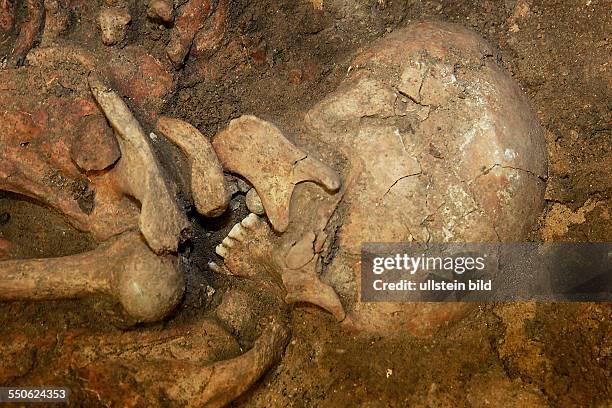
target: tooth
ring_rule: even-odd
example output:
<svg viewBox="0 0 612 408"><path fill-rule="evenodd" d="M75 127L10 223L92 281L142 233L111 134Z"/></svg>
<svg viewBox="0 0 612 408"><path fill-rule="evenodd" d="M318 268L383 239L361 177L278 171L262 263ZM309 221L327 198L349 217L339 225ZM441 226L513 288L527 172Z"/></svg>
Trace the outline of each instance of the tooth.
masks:
<svg viewBox="0 0 612 408"><path fill-rule="evenodd" d="M226 247L221 244L220 244L216 246L215 251L218 255L224 258L228 255L228 251Z"/></svg>
<svg viewBox="0 0 612 408"><path fill-rule="evenodd" d="M208 263L208 268L212 271L216 273L220 273L221 271L221 267L216 263L211 261L211 262Z"/></svg>
<svg viewBox="0 0 612 408"><path fill-rule="evenodd" d="M250 228L254 227L257 222L259 218L256 214L252 213L250 213L246 218L242 220L241 225L246 228Z"/></svg>
<svg viewBox="0 0 612 408"><path fill-rule="evenodd" d="M235 244L235 241L228 237L227 237L223 239L222 244L223 245L226 247L231 248L233 248Z"/></svg>
<svg viewBox="0 0 612 408"><path fill-rule="evenodd" d="M241 224L237 222L234 226L230 231L228 235L228 237L229 237L236 240L240 242L244 242L245 234Z"/></svg>
<svg viewBox="0 0 612 408"><path fill-rule="evenodd" d="M261 215L265 214L265 209L262 204L261 199L254 188L251 188L247 193L245 202L247 207L251 212L256 214Z"/></svg>

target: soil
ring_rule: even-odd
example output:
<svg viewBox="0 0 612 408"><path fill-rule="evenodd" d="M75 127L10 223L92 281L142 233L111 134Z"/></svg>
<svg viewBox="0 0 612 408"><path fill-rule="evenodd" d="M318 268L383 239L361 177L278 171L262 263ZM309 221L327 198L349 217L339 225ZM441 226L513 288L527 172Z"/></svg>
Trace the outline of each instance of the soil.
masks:
<svg viewBox="0 0 612 408"><path fill-rule="evenodd" d="M473 29L498 48L501 61L530 98L545 130L549 154L546 208L529 239L556 242L609 242L612 238L612 130L611 125L612 77L610 69L612 15L609 2L602 0L464 0L460 1L392 0L327 0L321 1L233 0L224 42L211 56L188 59L179 77L176 95L164 105L163 113L187 120L208 137L223 129L230 119L249 113L274 122L293 139L296 118L338 85L347 71L350 58L376 38L419 19L451 21ZM345 332L323 311L301 304L291 310L292 339L283 358L257 385L232 405L239 407L303 407L504 406L603 407L612 405L612 310L609 303L530 303L484 304L463 320L450 325L431 337L373 338ZM107 337L128 327L120 311L108 318L109 299L80 302L0 303L0 340L18 331L33 340L57 332L57 339L43 347L40 341L27 342L15 353L0 350L0 385L31 384L56 380L53 361L67 331L84 330ZM243 195L237 195L232 202L230 212L213 222L191 214L195 238L180 254L188 282L185 298L175 314L162 323L136 328L144 331L199 323L209 316L224 292L243 283L211 273L206 266L210 260L219 261L213 250L232 226L247 214ZM0 192L0 236L18 246L17 258L59 256L82 252L93 247L93 240L70 227L61 216L26 198ZM161 59L168 29L147 20L142 2L131 2L132 21L124 44L139 44ZM82 6L81 29L67 33L75 41L92 42L94 6ZM64 379L86 403L73 400L73 406L103 406L73 373ZM247 344L253 333L247 333L237 340ZM260 308L270 307L264 300Z"/></svg>

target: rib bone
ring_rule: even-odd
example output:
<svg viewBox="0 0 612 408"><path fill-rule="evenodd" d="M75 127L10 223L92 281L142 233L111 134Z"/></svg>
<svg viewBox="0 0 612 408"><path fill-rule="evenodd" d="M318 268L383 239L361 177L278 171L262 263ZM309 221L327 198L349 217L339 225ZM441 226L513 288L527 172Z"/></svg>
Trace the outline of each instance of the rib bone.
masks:
<svg viewBox="0 0 612 408"><path fill-rule="evenodd" d="M130 316L141 322L149 322L156 321L164 317L176 306L182 295L184 288L182 275L168 258L156 256L147 246L139 233L129 232L101 245L95 250L76 255L56 258L0 261L0 300L46 300L80 298L97 293L109 294L119 301Z"/></svg>

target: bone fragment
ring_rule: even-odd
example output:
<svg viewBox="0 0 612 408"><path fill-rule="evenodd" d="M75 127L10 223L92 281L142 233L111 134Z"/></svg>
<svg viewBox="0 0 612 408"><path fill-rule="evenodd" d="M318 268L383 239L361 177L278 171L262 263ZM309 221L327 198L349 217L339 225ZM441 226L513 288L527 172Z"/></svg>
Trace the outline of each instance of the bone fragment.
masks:
<svg viewBox="0 0 612 408"><path fill-rule="evenodd" d="M131 20L131 16L127 9L123 8L114 7L112 8L104 8L100 10L97 21L101 31L102 41L105 45L111 46L121 42L125 37L127 26Z"/></svg>
<svg viewBox="0 0 612 408"><path fill-rule="evenodd" d="M151 146L149 140L121 97L104 85L94 76L90 76L89 82L92 93L117 134L122 156L115 169L118 174L119 181L125 192L139 200L141 204L141 214L139 220L140 229L150 247L157 253L167 251L176 252L178 244L178 239L182 231L188 227L188 223L183 213L179 210L164 176L161 171Z"/></svg>
<svg viewBox="0 0 612 408"><path fill-rule="evenodd" d="M190 0L179 9L174 26L172 30L170 40L167 46L166 50L168 57L175 67L181 66L190 49L195 36L198 31L203 28L205 22L211 14L212 0Z"/></svg>
<svg viewBox="0 0 612 408"><path fill-rule="evenodd" d="M279 274L286 291L285 303L308 302L314 304L330 312L338 321L342 321L346 315L339 297L332 287L320 280L319 274L320 260L320 255L316 253L314 247L317 241L317 235L310 230L288 248L271 246L269 236L271 232L266 222L252 213L233 227L228 235L216 249L216 253L224 259L224 269L233 275L248 278L256 276L259 271L264 270Z"/></svg>
<svg viewBox="0 0 612 408"><path fill-rule="evenodd" d="M152 0L148 6L147 13L148 17L154 21L158 21L167 24L171 23L174 19L173 10L173 6L172 1L160 0Z"/></svg>
<svg viewBox="0 0 612 408"><path fill-rule="evenodd" d="M52 65L56 65L68 62L81 65L89 71L100 68L94 55L87 51L77 46L66 44L59 46L40 46L33 49L26 55L26 61L29 65L37 67L46 67Z"/></svg>
<svg viewBox="0 0 612 408"><path fill-rule="evenodd" d="M9 260L0 262L0 300L45 300L81 298L98 293L102 293L110 295L119 301L129 315L141 322L150 322L159 320L172 311L182 296L184 285L182 276L170 259L155 255L143 241L139 233L129 232L99 246L95 250L76 255L56 258L21 260Z"/></svg>
<svg viewBox="0 0 612 408"><path fill-rule="evenodd" d="M281 275L283 283L287 292L285 299L286 303L306 302L316 305L331 313L338 321L342 321L346 316L345 312L338 295L332 287L322 282L316 272L320 257L317 254L308 264L296 270L286 268L281 270Z"/></svg>
<svg viewBox="0 0 612 408"><path fill-rule="evenodd" d="M230 0L219 0L214 15L210 30L200 30L195 36L193 43L193 47L194 51L197 55L202 56L212 52L218 48L224 38L226 27L226 23L229 12Z"/></svg>
<svg viewBox="0 0 612 408"><path fill-rule="evenodd" d="M209 140L191 125L181 120L163 116L158 119L156 129L180 148L187 157L191 167L191 189L196 208L201 214L212 217L221 215L226 209L230 200L229 190L224 177L223 170L218 160L215 152Z"/></svg>
<svg viewBox="0 0 612 408"><path fill-rule="evenodd" d="M317 237L313 231L307 232L293 245L287 251L283 261L279 261L281 277L287 293L285 299L286 303L307 302L317 305L333 314L336 319L341 322L345 317L345 312L337 294L332 287L322 282L319 277L318 270L320 256L315 253L315 245Z"/></svg>
<svg viewBox="0 0 612 408"><path fill-rule="evenodd" d="M70 154L71 158L78 167L85 171L98 171L103 170L111 166L120 158L121 154L120 149L112 130L108 125L104 117L100 115L88 117L83 119L84 122L80 128L80 133L75 135L75 139L70 149Z"/></svg>
<svg viewBox="0 0 612 408"><path fill-rule="evenodd" d="M252 213L239 223L234 225L227 237L217 246L215 250L218 255L224 258L223 265L224 272L237 276L244 277L251 277L257 274L263 270L267 270L266 266L261 265L270 263L270 267L274 263L271 251L272 247L272 234L268 225L265 220Z"/></svg>
<svg viewBox="0 0 612 408"><path fill-rule="evenodd" d="M215 364L211 368L211 374L199 399L201 404L195 406L223 407L246 391L281 358L289 338L289 332L280 322L272 321L264 330L261 336L255 342L253 348L241 356Z"/></svg>
<svg viewBox="0 0 612 408"><path fill-rule="evenodd" d="M293 269L298 269L309 263L314 258L314 243L316 236L313 231L309 231L297 242L290 248L285 258L285 262L288 268Z"/></svg>
<svg viewBox="0 0 612 408"><path fill-rule="evenodd" d="M286 139L277 127L253 116L243 116L230 122L228 128L214 137L213 146L224 168L246 178L254 187L260 197L270 222L276 231L283 232L287 229L289 222L289 205L295 185L305 181L312 181L333 192L339 190L341 183L340 179L333 169L313 158Z"/></svg>

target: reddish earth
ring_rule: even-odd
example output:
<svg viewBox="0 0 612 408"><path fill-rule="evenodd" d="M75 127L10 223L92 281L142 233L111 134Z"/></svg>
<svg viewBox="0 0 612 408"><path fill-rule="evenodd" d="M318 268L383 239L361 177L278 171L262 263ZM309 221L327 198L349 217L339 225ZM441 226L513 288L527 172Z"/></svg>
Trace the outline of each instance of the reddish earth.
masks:
<svg viewBox="0 0 612 408"><path fill-rule="evenodd" d="M297 117L338 85L347 72L349 59L375 39L414 20L429 19L457 22L479 33L500 51L502 65L511 73L532 102L544 128L549 155L546 208L529 239L556 242L604 242L612 240L612 164L610 44L612 21L608 2L601 0L470 0L453 2L405 0L327 0L323 1L231 0L225 35L217 47L189 56L173 82L159 61L166 61L165 47L170 39L168 28L147 19L144 2L128 1L132 22L120 47L140 46L153 57L134 57L148 73L163 79L150 85L145 78L120 86L148 115L141 121L152 123L157 112L184 119L209 137L224 128L232 118L251 113L290 130ZM365 407L494 406L606 407L612 405L612 309L608 303L518 303L481 305L464 320L450 325L431 337L391 339L357 336L344 332L327 313L301 304L291 310L292 339L281 362L233 405L247 407L361 406ZM214 247L247 212L241 195L232 202L232 211L213 223L193 214L194 241L186 265L187 293L176 314L160 324L137 328L123 335L124 320L119 312L109 318L107 298L80 302L0 303L0 386L66 384L73 389L72 406L103 406L115 383L134 392L124 372L82 368L96 356L124 352L121 336L135 337L129 355L152 353L150 343L163 330L181 332L187 327L202 327L227 289L239 287L256 294L242 282L210 275L205 266L214 256ZM94 245L91 237L73 229L61 216L22 196L0 192L0 257L49 257L83 252ZM95 21L97 4L72 0L71 22L64 36L99 53L101 45ZM27 42L32 24L25 27L23 39L4 27L10 25L0 0L0 70L11 49L10 44ZM236 356L239 345L251 342L256 329L207 351L215 360ZM274 306L264 298L251 313L257 317ZM118 77L132 75L128 63L113 68ZM17 22L26 21L27 6L18 6ZM197 337L188 337L195 347L194 358L202 358ZM159 150L175 156L173 148L162 145ZM160 398L157 405L175 406Z"/></svg>

